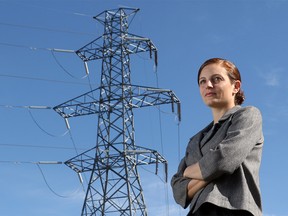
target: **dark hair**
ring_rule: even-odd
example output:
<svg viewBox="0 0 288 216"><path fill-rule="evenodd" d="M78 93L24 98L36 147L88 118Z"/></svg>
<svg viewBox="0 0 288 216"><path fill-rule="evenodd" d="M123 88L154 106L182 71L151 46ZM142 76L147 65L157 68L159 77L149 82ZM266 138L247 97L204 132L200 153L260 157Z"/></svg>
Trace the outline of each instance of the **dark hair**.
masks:
<svg viewBox="0 0 288 216"><path fill-rule="evenodd" d="M237 67L231 62L225 59L219 58L213 58L206 60L201 66L198 71L198 79L197 81L199 86L199 79L201 72L205 66L212 64L217 64L221 66L226 69L228 76L229 77L231 82L238 80L241 82L241 76L239 71ZM236 93L235 98L235 103L236 105L240 105L244 102L245 98L244 91L241 89Z"/></svg>

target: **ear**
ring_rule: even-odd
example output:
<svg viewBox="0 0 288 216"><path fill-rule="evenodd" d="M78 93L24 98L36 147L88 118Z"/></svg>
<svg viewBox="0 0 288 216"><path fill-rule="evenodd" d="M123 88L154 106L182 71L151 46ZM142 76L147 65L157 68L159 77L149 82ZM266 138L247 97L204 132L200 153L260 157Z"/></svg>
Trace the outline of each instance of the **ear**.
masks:
<svg viewBox="0 0 288 216"><path fill-rule="evenodd" d="M236 93L234 94L238 93L241 87L241 81L240 80L236 80L234 83L234 88L233 93Z"/></svg>

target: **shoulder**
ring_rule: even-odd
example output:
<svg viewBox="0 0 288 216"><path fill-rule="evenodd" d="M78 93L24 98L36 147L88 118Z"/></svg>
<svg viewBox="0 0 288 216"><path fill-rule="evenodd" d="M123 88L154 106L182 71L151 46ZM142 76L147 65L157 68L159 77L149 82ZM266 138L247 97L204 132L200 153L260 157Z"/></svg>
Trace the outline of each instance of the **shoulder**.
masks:
<svg viewBox="0 0 288 216"><path fill-rule="evenodd" d="M257 107L253 106L245 106L247 107L242 107L235 112L231 117L231 123L239 126L244 126L248 128L255 126L256 127L260 127L262 124L262 116L260 111Z"/></svg>
<svg viewBox="0 0 288 216"><path fill-rule="evenodd" d="M260 113L260 111L257 107L253 106L244 106L246 107L242 107L238 110L241 111L251 112Z"/></svg>
<svg viewBox="0 0 288 216"><path fill-rule="evenodd" d="M249 106L243 107L239 105L237 105L229 110L223 115L219 121L219 122L223 122L229 120L227 121L232 121L239 118L241 119L244 118L252 118L250 119L256 118L260 118L261 120L261 113L259 109L253 106Z"/></svg>
<svg viewBox="0 0 288 216"><path fill-rule="evenodd" d="M261 112L257 107L253 106L247 106L245 107L241 107L234 113L236 117L237 116L241 116L253 118L262 118Z"/></svg>

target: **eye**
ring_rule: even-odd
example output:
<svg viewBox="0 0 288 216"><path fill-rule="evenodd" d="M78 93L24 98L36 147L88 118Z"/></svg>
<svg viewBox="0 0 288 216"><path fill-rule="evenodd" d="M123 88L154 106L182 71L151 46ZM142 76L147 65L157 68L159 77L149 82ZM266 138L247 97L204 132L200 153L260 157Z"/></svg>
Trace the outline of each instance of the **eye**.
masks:
<svg viewBox="0 0 288 216"><path fill-rule="evenodd" d="M199 79L199 85L203 85L207 82L206 81L205 79L201 79L200 81Z"/></svg>
<svg viewBox="0 0 288 216"><path fill-rule="evenodd" d="M212 83L214 84L218 84L221 80L222 82L223 78L219 76L216 76L212 78Z"/></svg>

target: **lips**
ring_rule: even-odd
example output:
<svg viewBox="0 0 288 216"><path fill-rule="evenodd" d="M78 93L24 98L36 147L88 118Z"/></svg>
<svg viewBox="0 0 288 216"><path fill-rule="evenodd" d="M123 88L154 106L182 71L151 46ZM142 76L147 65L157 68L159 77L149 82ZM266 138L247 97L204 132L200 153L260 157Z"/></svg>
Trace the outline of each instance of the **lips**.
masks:
<svg viewBox="0 0 288 216"><path fill-rule="evenodd" d="M205 94L205 98L206 97L214 96L216 94L213 92L208 92Z"/></svg>

